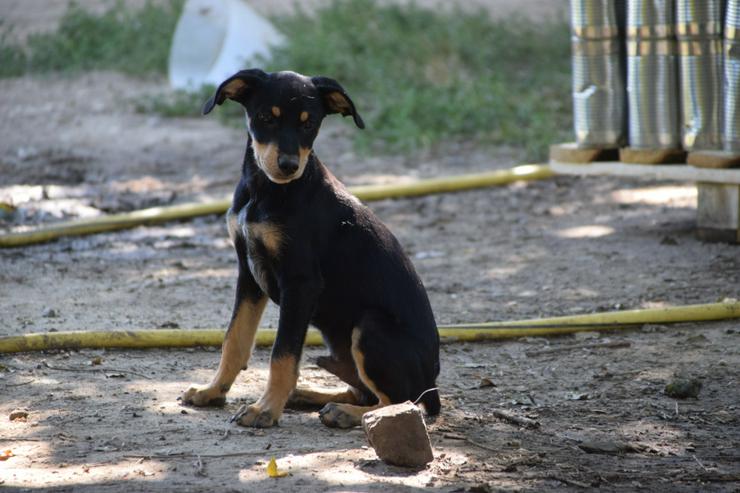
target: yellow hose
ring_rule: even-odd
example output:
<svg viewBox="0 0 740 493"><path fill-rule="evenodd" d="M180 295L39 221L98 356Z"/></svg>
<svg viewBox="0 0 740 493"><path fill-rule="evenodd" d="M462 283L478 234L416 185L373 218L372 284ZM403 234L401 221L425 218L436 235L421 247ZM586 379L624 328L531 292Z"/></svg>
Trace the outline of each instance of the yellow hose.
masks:
<svg viewBox="0 0 740 493"><path fill-rule="evenodd" d="M553 336L585 331L622 329L647 324L663 324L683 322L698 322L740 318L740 302L731 300L726 302L673 307L611 312L550 318L488 323L439 326L439 334L444 342L489 340L532 336ZM134 349L166 347L221 346L224 336L224 329L170 330L157 330L107 331L80 331L33 334L0 338L0 354L55 349L105 348L125 348ZM259 346L269 346L274 343L276 329L259 329L255 343ZM306 336L306 345L322 345L323 341L319 332L311 329Z"/></svg>
<svg viewBox="0 0 740 493"><path fill-rule="evenodd" d="M25 231L0 235L0 248L16 247L52 241L64 236L85 235L131 228L141 225L186 219L199 216L225 213L230 205L230 200L220 200L207 203L189 203L177 205L151 208L125 213L108 215L92 218L61 222ZM350 187L350 191L360 199L368 201L442 193L509 184L518 181L545 179L555 175L548 165L522 165L509 169L490 172L424 180L406 184Z"/></svg>

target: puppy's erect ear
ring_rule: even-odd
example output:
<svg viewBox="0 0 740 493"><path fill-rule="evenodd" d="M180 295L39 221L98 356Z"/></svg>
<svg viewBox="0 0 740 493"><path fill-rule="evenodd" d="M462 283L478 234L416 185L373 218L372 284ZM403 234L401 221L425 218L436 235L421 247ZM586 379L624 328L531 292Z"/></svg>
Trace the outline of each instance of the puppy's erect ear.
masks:
<svg viewBox="0 0 740 493"><path fill-rule="evenodd" d="M333 79L325 77L314 77L311 79L323 99L327 114L339 113L345 116L351 115L357 127L364 129L365 127L364 122L357 112L353 103L349 96L339 83Z"/></svg>
<svg viewBox="0 0 740 493"><path fill-rule="evenodd" d="M251 69L247 70L243 70L222 82L212 97L203 105L202 112L203 115L210 113L216 104L221 105L227 99L238 100L246 95L256 87L267 79L268 75L263 71L259 69Z"/></svg>

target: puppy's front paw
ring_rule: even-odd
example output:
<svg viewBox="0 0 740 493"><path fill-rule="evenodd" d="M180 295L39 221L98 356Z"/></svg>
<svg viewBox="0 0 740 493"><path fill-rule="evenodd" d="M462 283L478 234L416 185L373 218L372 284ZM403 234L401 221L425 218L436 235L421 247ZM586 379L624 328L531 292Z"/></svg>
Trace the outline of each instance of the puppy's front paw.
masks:
<svg viewBox="0 0 740 493"><path fill-rule="evenodd" d="M278 424L278 418L271 410L267 409L264 410L256 404L248 406L243 404L236 413L231 417L230 421L232 422L236 421L239 425L243 426L261 428L266 428L274 426Z"/></svg>
<svg viewBox="0 0 740 493"><path fill-rule="evenodd" d="M218 389L210 387L204 387L192 386L181 395L182 403L200 407L208 406L221 407L225 405L226 399L224 394Z"/></svg>

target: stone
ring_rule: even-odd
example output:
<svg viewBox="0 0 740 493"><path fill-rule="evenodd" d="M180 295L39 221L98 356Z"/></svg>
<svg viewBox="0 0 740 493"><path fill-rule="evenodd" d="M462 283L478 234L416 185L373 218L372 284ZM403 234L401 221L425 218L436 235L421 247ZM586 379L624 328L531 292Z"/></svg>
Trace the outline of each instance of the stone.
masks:
<svg viewBox="0 0 740 493"><path fill-rule="evenodd" d="M665 388L665 394L671 397L680 399L693 398L697 399L702 387L702 382L696 378L680 377L676 377L673 381L667 384Z"/></svg>
<svg viewBox="0 0 740 493"><path fill-rule="evenodd" d="M362 421L364 431L370 444L380 459L389 464L407 467L423 467L434 459L431 444L421 411L418 407L409 401L405 403L387 406L364 414Z"/></svg>
<svg viewBox="0 0 740 493"><path fill-rule="evenodd" d="M59 315L57 311L51 308L48 308L43 311L42 316L46 318L58 318Z"/></svg>
<svg viewBox="0 0 740 493"><path fill-rule="evenodd" d="M21 409L20 409L12 411L9 415L9 417L10 421L21 420L25 421L27 419L28 415L29 414L27 410Z"/></svg>
<svg viewBox="0 0 740 493"><path fill-rule="evenodd" d="M586 453L593 454L618 455L628 453L632 453L638 451L633 445L619 441L609 440L586 440L577 446Z"/></svg>

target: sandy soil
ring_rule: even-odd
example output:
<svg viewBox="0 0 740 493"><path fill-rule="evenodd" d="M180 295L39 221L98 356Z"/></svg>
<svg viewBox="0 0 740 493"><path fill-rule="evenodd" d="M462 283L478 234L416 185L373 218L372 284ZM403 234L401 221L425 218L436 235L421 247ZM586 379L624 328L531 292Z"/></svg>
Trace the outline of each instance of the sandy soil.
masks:
<svg viewBox="0 0 740 493"><path fill-rule="evenodd" d="M240 404L257 399L265 383L268 351L261 348L232 390L225 409L204 410L181 407L176 397L193 382L207 382L220 358L217 350L67 351L0 356L0 451L11 450L16 455L0 463L0 486L9 491L425 491L566 491L595 487L610 491L736 491L740 485L740 395L740 324L724 323L648 326L632 331L444 346L440 384L444 410L429 426L436 459L423 470L411 471L382 464L368 447L362 431L327 430L314 412L287 412L278 428L252 431L227 423ZM424 280L439 323L509 319L717 301L740 295L740 252L736 246L700 243L693 236L696 194L692 185L630 179L562 177L480 191L370 204L400 239ZM213 119L164 119L134 112L135 100L165 91L163 80L134 80L112 73L92 73L80 77L0 80L0 200L18 206L16 214L0 216L0 230L155 205L226 197L234 186L244 145L243 131L221 126ZM213 217L0 251L0 336L59 330L224 327L231 309L236 266L222 217ZM348 184L376 183L507 167L520 161L516 151L475 147L467 143L446 143L410 156L358 156L350 146L351 122L336 119L323 128L316 152ZM676 373L695 377L704 384L698 399L673 400L663 390ZM329 386L337 382L311 362L322 350L310 349L304 358L302 381ZM494 416L496 410L538 421L539 428L523 428ZM264 466L272 455L291 476L268 479ZM275 326L276 310L270 306L262 325ZM27 419L9 421L11 411L28 409Z"/></svg>

